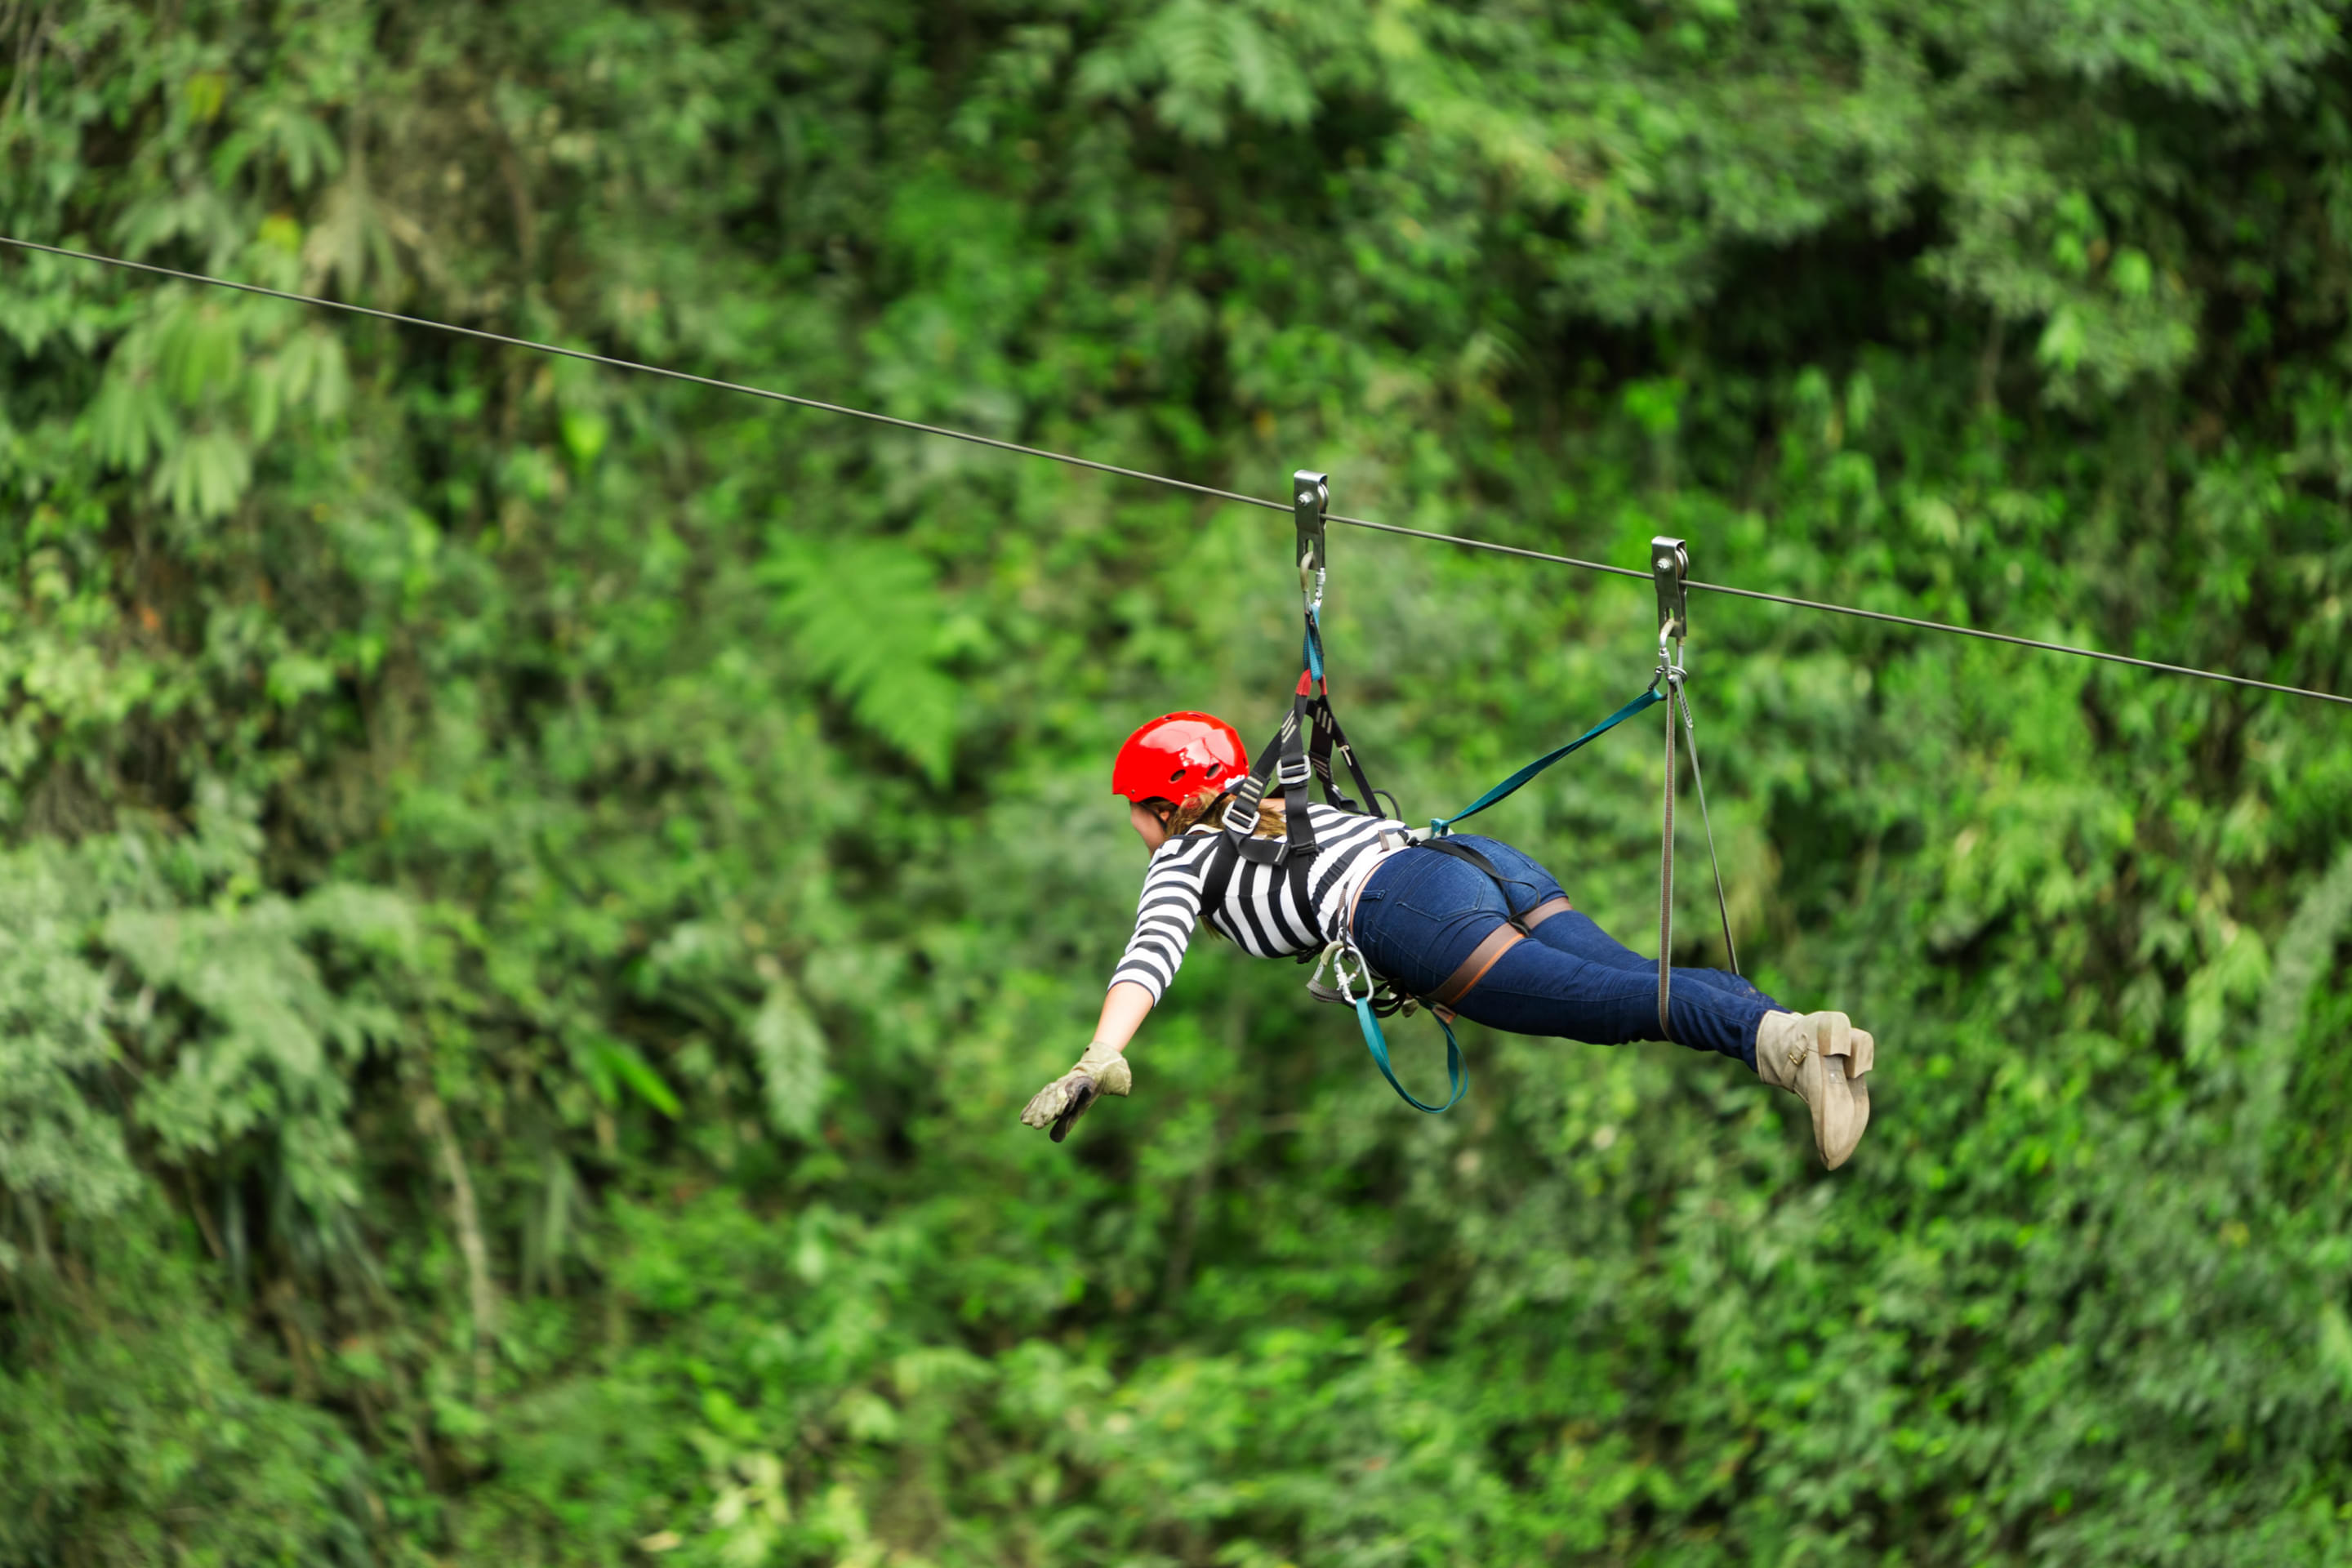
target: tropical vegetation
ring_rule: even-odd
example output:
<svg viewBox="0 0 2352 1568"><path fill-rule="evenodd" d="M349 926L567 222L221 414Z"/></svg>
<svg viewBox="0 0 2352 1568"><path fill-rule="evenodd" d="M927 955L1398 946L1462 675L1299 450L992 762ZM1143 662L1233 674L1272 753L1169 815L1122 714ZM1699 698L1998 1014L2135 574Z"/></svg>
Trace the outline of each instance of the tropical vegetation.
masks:
<svg viewBox="0 0 2352 1568"><path fill-rule="evenodd" d="M1149 713L1204 707L1268 729L1297 671L1288 520L1112 476L496 344L16 249L0 263L0 1552L6 1563L2216 1563L2352 1561L2351 714L2325 703L1698 592L1689 647L1698 737L1744 963L1786 1002L1848 1009L1880 1039L1871 1135L1847 1169L1820 1171L1799 1103L1696 1053L1469 1035L1472 1098L1442 1118L1402 1107L1297 973L1203 941L1134 1050L1137 1088L1055 1146L1013 1116L1084 1045L1142 864L1105 784L1111 749ZM2352 72L2338 5L2313 0L957 0L26 1L0 9L0 232L683 369L1279 499L1294 468L1329 470L1339 512L1640 569L1653 534L1689 539L1697 578L2352 694ZM1647 584L1335 527L1328 610L1334 695L1379 782L1433 816L1640 690L1656 655ZM1580 906L1644 952L1654 942L1661 740L1653 716L1481 820L1546 858ZM1724 962L1686 801L1676 960ZM1392 1031L1409 1086L1442 1070L1425 1019Z"/></svg>

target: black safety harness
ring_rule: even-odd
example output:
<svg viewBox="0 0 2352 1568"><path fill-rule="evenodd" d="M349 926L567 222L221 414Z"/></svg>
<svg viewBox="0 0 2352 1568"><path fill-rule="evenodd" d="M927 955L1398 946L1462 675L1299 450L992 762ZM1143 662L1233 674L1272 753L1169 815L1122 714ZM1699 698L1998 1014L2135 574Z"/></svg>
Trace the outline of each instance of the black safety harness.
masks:
<svg viewBox="0 0 2352 1568"><path fill-rule="evenodd" d="M1662 1036L1673 1039L1669 1009L1675 761L1675 709L1680 707L1707 837L1726 945L1733 973L1738 973L1719 865L1707 814L1682 653L1686 629L1687 550L1681 539L1653 539L1652 565L1660 609L1659 663L1646 689L1572 741L1520 768L1462 810L1400 838L1465 860L1496 881L1506 900L1507 921L1431 996L1411 996L1371 970L1348 930L1324 949L1307 987L1318 999L1353 1005L1374 1063L1398 1095L1415 1109L1433 1113L1451 1109L1466 1092L1469 1080L1449 1013L1502 954L1545 919L1569 908L1564 898L1520 910L1509 881L1482 852L1447 838L1455 825L1511 795L1547 769L1652 705L1669 703L1662 830L1658 1014ZM1318 848L1309 817L1310 786L1319 783L1327 804L1345 813L1364 814L1387 797L1390 817L1402 817L1393 797L1371 786L1328 700L1319 616L1328 574L1326 528L1328 475L1302 469L1293 475L1294 512L1304 616L1302 670L1290 708L1275 737L1258 752L1246 778L1227 793L1218 822L1220 841L1204 872L1202 909L1220 910L1240 861L1284 868L1298 909L1313 910L1308 877ZM1428 1004L1446 1040L1449 1096L1441 1105L1423 1102L1404 1089L1394 1074L1380 1018ZM1279 839L1255 836L1259 805L1277 787L1286 802L1285 833ZM1334 771L1335 755L1363 799L1349 796ZM1321 983L1327 963L1337 984Z"/></svg>
<svg viewBox="0 0 2352 1568"><path fill-rule="evenodd" d="M1319 783L1327 803L1344 813L1361 815L1377 806L1383 793L1372 787L1330 704L1325 675L1319 615L1327 574L1325 519L1328 498L1328 475L1301 469L1293 476L1304 620L1302 668L1289 712L1273 739L1258 751L1247 776L1227 794L1219 824L1221 841L1204 874L1202 909L1220 909L1238 861L1285 868L1301 908L1312 908L1307 882L1318 848L1308 812L1310 784ZM1286 808L1282 839L1255 837L1260 802L1274 789L1280 789ZM1334 768L1335 756L1363 799L1347 795ZM1391 816L1397 811L1393 795L1388 796Z"/></svg>

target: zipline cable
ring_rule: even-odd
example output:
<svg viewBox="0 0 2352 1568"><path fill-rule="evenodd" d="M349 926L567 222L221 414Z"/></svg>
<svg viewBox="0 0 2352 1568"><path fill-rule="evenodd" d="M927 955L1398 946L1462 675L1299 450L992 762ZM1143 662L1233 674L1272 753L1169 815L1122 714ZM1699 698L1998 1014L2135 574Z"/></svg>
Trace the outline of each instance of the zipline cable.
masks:
<svg viewBox="0 0 2352 1568"><path fill-rule="evenodd" d="M1288 503L946 426L588 351L344 301L0 235L2 246L352 314L694 384L1125 478L1239 504L1288 513ZM2352 697L2014 635L1690 579L1684 585L1693 589L2077 657L2352 707ZM1325 521L1475 550L1648 581L1650 573L1559 554L1329 512Z"/></svg>
<svg viewBox="0 0 2352 1568"><path fill-rule="evenodd" d="M757 397L772 402L837 415L1165 486L1235 502L1288 511L1288 506L1259 498L961 430L583 350L348 302L2 236L1 245L381 320Z"/></svg>

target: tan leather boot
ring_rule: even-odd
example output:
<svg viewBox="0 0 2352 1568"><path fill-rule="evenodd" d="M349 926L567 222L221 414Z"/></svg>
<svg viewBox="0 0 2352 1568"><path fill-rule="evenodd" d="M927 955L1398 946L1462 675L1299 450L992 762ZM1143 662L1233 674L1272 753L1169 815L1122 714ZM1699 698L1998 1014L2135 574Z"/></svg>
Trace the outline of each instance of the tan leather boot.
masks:
<svg viewBox="0 0 2352 1568"><path fill-rule="evenodd" d="M1798 1095L1809 1106L1818 1152L1827 1168L1833 1170L1843 1164L1857 1146L1868 1123L1869 1103L1865 1076L1874 1064L1874 1039L1870 1034L1853 1026L1846 1014L1824 1011L1801 1016L1780 1011L1767 1015L1759 1025L1756 1056L1759 1075L1765 1082Z"/></svg>

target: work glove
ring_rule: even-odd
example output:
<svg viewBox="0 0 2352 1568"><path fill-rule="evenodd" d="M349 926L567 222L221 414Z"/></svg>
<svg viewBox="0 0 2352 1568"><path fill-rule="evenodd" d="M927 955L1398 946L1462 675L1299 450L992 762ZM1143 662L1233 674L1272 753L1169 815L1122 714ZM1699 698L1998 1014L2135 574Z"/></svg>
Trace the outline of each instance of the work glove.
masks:
<svg viewBox="0 0 2352 1568"><path fill-rule="evenodd" d="M1050 1126L1053 1142L1063 1142L1071 1127L1100 1094L1129 1095L1133 1079L1129 1063L1118 1049L1099 1042L1093 1042L1071 1070L1051 1082L1030 1100L1020 1117L1024 1124L1035 1129Z"/></svg>
<svg viewBox="0 0 2352 1568"><path fill-rule="evenodd" d="M1850 1157L1866 1130L1870 1109L1866 1076L1874 1065L1874 1037L1853 1026L1845 1014L1828 1011L1800 1015L1778 1011L1767 1014L1759 1026L1756 1047L1757 1071L1766 1082L1798 1095L1809 1107L1818 1152L1827 1169L1836 1169Z"/></svg>

